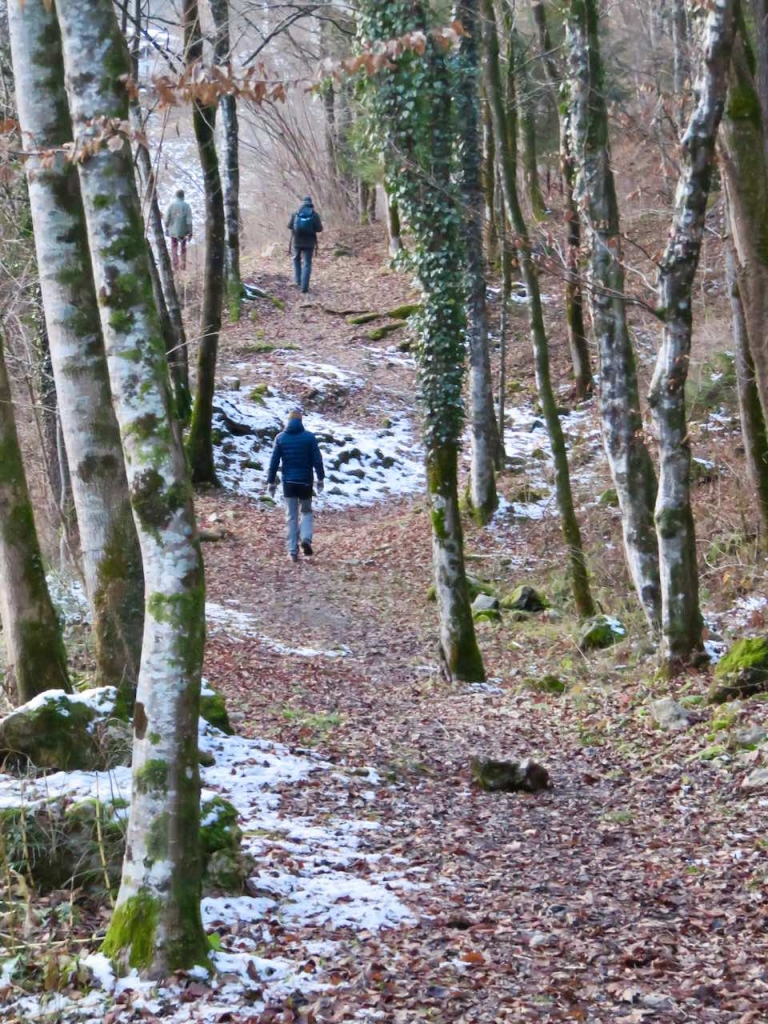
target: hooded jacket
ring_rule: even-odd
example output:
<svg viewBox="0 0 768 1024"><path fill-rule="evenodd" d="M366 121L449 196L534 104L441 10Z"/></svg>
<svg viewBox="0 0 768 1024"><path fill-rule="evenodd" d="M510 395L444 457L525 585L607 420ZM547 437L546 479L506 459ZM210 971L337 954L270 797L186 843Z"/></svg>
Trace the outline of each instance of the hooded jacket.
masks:
<svg viewBox="0 0 768 1024"><path fill-rule="evenodd" d="M278 468L282 462L282 474L284 483L288 482L302 484L311 487L313 482L313 468L319 481L323 481L325 475L321 452L315 435L305 429L300 419L290 419L285 430L278 434L273 450L268 473L267 483L271 486L275 481Z"/></svg>
<svg viewBox="0 0 768 1024"><path fill-rule="evenodd" d="M192 223L192 213L191 208L187 202L183 199L175 198L168 208L165 219L165 227L169 234L173 238L184 238L192 235L193 226Z"/></svg>
<svg viewBox="0 0 768 1024"><path fill-rule="evenodd" d="M311 198L305 198L299 211L291 215L288 227L293 233L293 240L295 249L314 249L317 243L316 235L324 229L319 215L316 210L315 211ZM310 211L313 216L314 228L312 232L302 232L295 230L294 225L299 214L304 211Z"/></svg>

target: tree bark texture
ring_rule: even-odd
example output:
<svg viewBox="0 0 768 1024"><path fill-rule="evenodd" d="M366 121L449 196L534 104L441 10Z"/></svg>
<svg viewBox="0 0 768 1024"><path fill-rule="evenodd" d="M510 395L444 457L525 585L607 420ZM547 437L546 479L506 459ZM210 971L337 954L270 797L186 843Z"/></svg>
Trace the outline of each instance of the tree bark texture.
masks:
<svg viewBox="0 0 768 1024"><path fill-rule="evenodd" d="M564 199L563 207L566 226L565 253L566 270L565 303L567 333L573 371L575 392L578 399L584 399L592 393L594 385L585 323L580 264L581 240L581 220L574 193L575 171L569 132L570 115L562 69L557 61L549 30L544 0L535 0L531 6L539 38L539 44L546 71L556 97L565 102L556 102L559 130L560 168Z"/></svg>
<svg viewBox="0 0 768 1024"><path fill-rule="evenodd" d="M140 676L134 713L133 784L125 860L118 900L104 943L104 952L152 977L166 977L171 971L207 962L208 951L200 913L199 784L197 730L204 637L204 578L187 467L171 414L172 401L165 348L153 301L147 262L147 248L129 141L114 150L97 142L100 119L118 122L128 120L128 97L120 79L131 67L110 0L58 0L67 90L77 149L85 153L78 168L114 405L122 436L132 508L141 546L146 585L145 627Z"/></svg>
<svg viewBox="0 0 768 1024"><path fill-rule="evenodd" d="M478 115L480 95L479 83L478 0L458 0L454 7L454 15L468 34L462 37L457 59L457 82L455 92L456 121L459 127L461 160L461 192L465 210L464 227L468 275L468 322L470 421L472 436L469 499L473 515L483 525L491 519L498 503L495 475L498 454L499 438L493 399L493 386L489 351L486 297L487 286L483 248L483 220L485 199L482 180L481 128Z"/></svg>
<svg viewBox="0 0 768 1024"><path fill-rule="evenodd" d="M630 574L651 629L658 632L661 616L658 544L654 524L654 505L657 487L653 464L644 439L635 359L627 323L618 208L609 144L607 111L604 98L604 74L599 49L597 0L570 0L567 9L567 43L570 152L574 163L576 195L590 239L591 302L593 325L600 361L600 409L604 444L621 511L624 545Z"/></svg>
<svg viewBox="0 0 768 1024"><path fill-rule="evenodd" d="M191 422L187 442L187 451L194 484L218 485L214 462L212 434L213 402L219 333L221 328L224 281L225 220L223 196L215 138L216 106L203 104L196 98L193 102L193 124L203 176L205 199L205 247L201 337L198 349L196 390ZM203 55L203 42L197 0L183 0L183 22L187 66L192 67L200 63Z"/></svg>
<svg viewBox="0 0 768 1024"><path fill-rule="evenodd" d="M760 530L760 546L764 551L768 545L768 433L756 383L754 364L749 345L749 331L740 292L736 256L731 244L727 240L725 253L728 285L731 300L739 408L746 463L750 479L755 491Z"/></svg>
<svg viewBox="0 0 768 1024"><path fill-rule="evenodd" d="M230 317L233 322L239 321L242 295L242 286L240 270L240 189L239 130L237 100L234 95L222 95L219 101L225 230L225 251L226 285ZM231 70L230 0L210 0L210 8L215 27L214 50L214 60L216 64Z"/></svg>
<svg viewBox="0 0 768 1024"><path fill-rule="evenodd" d="M693 285L700 254L718 130L725 104L738 0L722 0L708 9L701 45L701 64L695 91L697 100L682 142L682 165L669 241L661 262L658 286L659 304L663 319L663 333L649 397L658 436L660 475L655 515L658 534L662 591L663 654L670 667L686 662L703 646L702 625L698 596L698 573L693 515L690 498L690 451L685 402L685 390L691 346Z"/></svg>
<svg viewBox="0 0 768 1024"><path fill-rule="evenodd" d="M391 197L389 193L385 189L387 208L388 250L390 257L394 258L403 248L401 233L401 225L397 201Z"/></svg>
<svg viewBox="0 0 768 1024"><path fill-rule="evenodd" d="M594 614L595 606L590 591L588 573L577 519L575 514L565 444L550 376L548 348L537 270L533 261L529 236L518 196L516 175L517 163L515 126L506 121L515 117L514 78L508 75L507 87L509 92L505 114L500 66L498 36L493 0L483 0L487 90L497 148L503 195L508 218L513 231L522 278L527 290L530 333L533 348L537 385L554 461L556 496L571 574L574 600L579 615L585 618Z"/></svg>
<svg viewBox="0 0 768 1024"><path fill-rule="evenodd" d="M66 101L60 36L55 14L43 0L27 0L9 5L10 29L20 119L29 156L26 162L39 274L60 414L79 528L85 581L90 604L96 656L101 682L118 687L127 704L131 704L138 677L143 627L144 594L140 550L131 511L119 429L113 408L79 184L75 166L53 152L45 167L38 152L55 149L72 140L72 124Z"/></svg>
<svg viewBox="0 0 768 1024"><path fill-rule="evenodd" d="M49 594L14 419L14 408L4 359L2 334L0 332L0 615L6 652L7 690L15 692L19 703L24 703L46 690L63 689L70 692L65 651L58 619Z"/></svg>
<svg viewBox="0 0 768 1024"><path fill-rule="evenodd" d="M450 77L445 55L430 39L422 56L406 52L374 77L372 103L375 121L384 153L388 192L402 210L414 238L413 259L423 292L418 350L420 399L424 409L427 476L432 526L432 545L442 658L448 674L464 681L481 681L486 677L477 643L464 568L463 538L458 498L457 463L463 417L462 392L465 353L464 262L461 216L452 179L454 144ZM426 27L421 3L410 0L364 0L361 11L361 26L366 38L384 40Z"/></svg>
<svg viewBox="0 0 768 1024"><path fill-rule="evenodd" d="M520 132L523 178L532 215L535 221L541 221L547 216L547 210L541 190L538 166L537 116L536 103L527 67L528 54L519 33L513 28L511 43L511 52L513 56L520 100L518 121Z"/></svg>
<svg viewBox="0 0 768 1024"><path fill-rule="evenodd" d="M497 226L495 189L496 179L496 167L495 144L489 108L485 98L483 104L483 148L484 152L483 171L483 182L485 198L485 250L488 263L492 265L497 263L499 256L499 243Z"/></svg>

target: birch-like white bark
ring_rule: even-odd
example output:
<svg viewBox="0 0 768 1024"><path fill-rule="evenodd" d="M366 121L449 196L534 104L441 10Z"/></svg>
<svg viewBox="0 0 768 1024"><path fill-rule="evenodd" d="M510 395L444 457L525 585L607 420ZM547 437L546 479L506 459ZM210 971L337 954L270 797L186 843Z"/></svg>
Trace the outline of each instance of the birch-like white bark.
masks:
<svg viewBox="0 0 768 1024"><path fill-rule="evenodd" d="M661 612L658 554L653 512L657 486L651 458L645 443L634 354L627 324L618 208L609 144L607 108L603 97L603 75L598 36L598 12L596 0L574 0L568 4L567 31L567 52L570 152L574 165L576 198L582 212L590 244L590 302L600 366L599 400L604 445L621 512L625 553L630 573L648 622L656 633L659 628Z"/></svg>
<svg viewBox="0 0 768 1024"><path fill-rule="evenodd" d="M204 635L204 580L187 465L171 421L168 367L149 280L144 229L128 141L113 149L97 142L101 119L128 121L128 98L121 77L130 70L129 58L110 0L59 0L57 8L62 37L67 92L78 152L91 145L78 167L114 405L122 437L131 501L142 553L146 586L145 633L135 711L132 800L122 880L115 911L105 942L105 950L152 976L166 976L170 971L208 960L200 912L199 795L197 728Z"/></svg>
<svg viewBox="0 0 768 1024"><path fill-rule="evenodd" d="M61 421L80 535L85 582L91 608L97 660L102 681L123 688L129 705L138 676L143 620L143 586L140 552L131 514L119 432L113 410L96 297L91 271L77 170L58 153L43 159L40 154L72 140L72 125L66 102L61 46L55 13L41 0L14 0L9 5L10 34L19 115L27 157L26 166L40 280Z"/></svg>
<svg viewBox="0 0 768 1024"><path fill-rule="evenodd" d="M658 286L659 304L664 323L662 339L649 395L659 444L660 479L655 514L659 543L662 598L663 655L670 665L686 662L703 645L702 626L698 595L698 575L694 524L690 498L690 450L685 403L685 389L691 346L693 283L699 261L715 153L716 138L725 103L738 0L719 0L708 8L701 44L701 62L695 90L696 104L682 142L682 165L669 241L661 262Z"/></svg>

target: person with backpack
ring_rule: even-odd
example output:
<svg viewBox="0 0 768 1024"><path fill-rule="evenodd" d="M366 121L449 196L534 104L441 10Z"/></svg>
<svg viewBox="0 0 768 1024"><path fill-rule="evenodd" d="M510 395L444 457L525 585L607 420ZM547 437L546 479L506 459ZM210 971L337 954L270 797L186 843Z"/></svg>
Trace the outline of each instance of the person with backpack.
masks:
<svg viewBox="0 0 768 1024"><path fill-rule="evenodd" d="M185 193L181 188L175 192L175 197L168 209L165 216L165 229L171 240L172 265L174 270L186 270L186 254L187 242L192 236L192 209L185 200Z"/></svg>
<svg viewBox="0 0 768 1024"><path fill-rule="evenodd" d="M299 210L291 216L288 227L292 234L293 260L296 285L301 288L302 293L308 293L311 272L313 255L317 248L317 234L323 230L321 219L314 207L311 197L306 196ZM289 255L291 250L289 243Z"/></svg>
<svg viewBox="0 0 768 1024"><path fill-rule="evenodd" d="M274 497L277 485L276 480L278 469L282 463L283 494L286 505L287 525L287 544L289 559L297 563L299 543L305 556L312 556L313 523L312 508L313 484L313 469L317 479L317 494L323 493L325 475L322 457L315 435L304 428L301 410L293 410L289 415L285 430L277 435L270 462L267 479L267 488L270 496ZM301 521L299 525L299 511L301 511Z"/></svg>

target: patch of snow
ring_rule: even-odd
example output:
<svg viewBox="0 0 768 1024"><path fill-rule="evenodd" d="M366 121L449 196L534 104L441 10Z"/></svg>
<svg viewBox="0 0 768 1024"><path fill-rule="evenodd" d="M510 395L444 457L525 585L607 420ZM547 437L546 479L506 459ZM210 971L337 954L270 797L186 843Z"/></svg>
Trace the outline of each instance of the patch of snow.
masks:
<svg viewBox="0 0 768 1024"><path fill-rule="evenodd" d="M324 495L316 500L316 506L330 508L372 504L390 497L411 494L424 488L423 450L414 440L411 422L407 416L390 415L391 425L387 430L339 423L316 412L305 412L304 419L305 427L317 435L325 463L326 475ZM250 401L237 391L217 393L215 401L214 427L222 437L215 450L217 473L225 487L253 497L263 496L266 490L267 469L275 437L283 428L286 414L299 403L285 394L264 395L263 404Z"/></svg>

